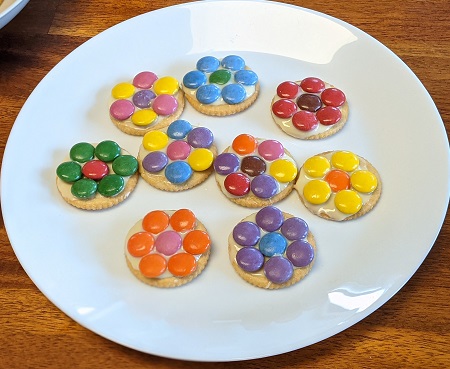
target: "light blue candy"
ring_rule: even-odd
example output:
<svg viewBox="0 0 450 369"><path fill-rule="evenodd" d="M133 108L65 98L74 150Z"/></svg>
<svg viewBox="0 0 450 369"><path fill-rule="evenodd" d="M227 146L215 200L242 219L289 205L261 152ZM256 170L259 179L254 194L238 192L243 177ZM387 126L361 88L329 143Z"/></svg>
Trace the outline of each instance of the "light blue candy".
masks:
<svg viewBox="0 0 450 369"><path fill-rule="evenodd" d="M237 71L245 68L245 63L244 59L239 56L235 55L229 55L222 59L221 65L225 68L233 71Z"/></svg>
<svg viewBox="0 0 450 369"><path fill-rule="evenodd" d="M215 85L204 85L199 87L196 93L196 97L199 102L205 104L210 104L216 101L220 97L221 93L221 92L220 88Z"/></svg>
<svg viewBox="0 0 450 369"><path fill-rule="evenodd" d="M196 67L199 71L201 71L205 73L211 73L218 69L220 65L220 61L216 58L212 56L205 56L198 60Z"/></svg>
<svg viewBox="0 0 450 369"><path fill-rule="evenodd" d="M225 86L222 91L222 97L227 104L236 104L240 103L245 100L246 96L246 92L244 87L243 86L239 84L234 83Z"/></svg>
<svg viewBox="0 0 450 369"><path fill-rule="evenodd" d="M258 77L256 73L250 70L249 70L243 69L245 70L240 70L235 73L235 82L246 86L250 86L255 85L258 81Z"/></svg>
<svg viewBox="0 0 450 369"><path fill-rule="evenodd" d="M192 89L196 89L206 83L207 79L206 75L202 72L195 70L196 71L191 71L186 74L183 78L183 85L188 88Z"/></svg>
<svg viewBox="0 0 450 369"><path fill-rule="evenodd" d="M287 240L279 233L275 232L271 232L264 235L261 239L259 244L259 248L262 253L267 257L271 257L278 254L279 256L285 252L287 245Z"/></svg>
<svg viewBox="0 0 450 369"><path fill-rule="evenodd" d="M166 178L172 183L175 184L181 184L187 181L192 175L193 171L189 165L189 164L183 161L175 161L166 166L165 173Z"/></svg>
<svg viewBox="0 0 450 369"><path fill-rule="evenodd" d="M193 128L191 124L188 121L179 119L175 121L170 124L167 130L167 134L170 138L178 140L180 139L184 139L192 129Z"/></svg>

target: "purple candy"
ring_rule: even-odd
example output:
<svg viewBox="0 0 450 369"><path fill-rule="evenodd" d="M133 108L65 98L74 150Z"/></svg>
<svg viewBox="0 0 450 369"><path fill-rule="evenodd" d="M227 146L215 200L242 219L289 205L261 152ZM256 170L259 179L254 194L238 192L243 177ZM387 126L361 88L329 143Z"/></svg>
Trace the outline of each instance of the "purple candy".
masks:
<svg viewBox="0 0 450 369"><path fill-rule="evenodd" d="M238 156L232 153L222 153L217 156L214 162L214 168L216 172L220 175L227 175L231 173L235 172L239 169L240 163Z"/></svg>
<svg viewBox="0 0 450 369"><path fill-rule="evenodd" d="M272 256L264 265L264 272L268 280L274 283L280 284L288 281L292 277L293 273L293 266L291 262L287 259L281 256Z"/></svg>
<svg viewBox="0 0 450 369"><path fill-rule="evenodd" d="M168 158L166 154L160 151L154 151L146 155L142 162L143 167L146 171L154 173L160 171L166 166L168 162Z"/></svg>
<svg viewBox="0 0 450 369"><path fill-rule="evenodd" d="M252 180L251 185L251 190L255 196L265 199L270 198L277 194L278 190L278 185L276 180L271 176L266 174L262 174L257 176Z"/></svg>
<svg viewBox="0 0 450 369"><path fill-rule="evenodd" d="M283 223L284 218L282 213L277 207L273 206L267 206L258 211L256 215L256 224L264 230L268 232L273 232L279 229Z"/></svg>
<svg viewBox="0 0 450 369"><path fill-rule="evenodd" d="M187 141L192 147L197 148L208 148L212 145L213 141L214 138L212 133L208 128L204 127L196 127L189 132L187 136Z"/></svg>
<svg viewBox="0 0 450 369"><path fill-rule="evenodd" d="M236 255L236 259L237 263L244 271L249 272L255 272L259 270L263 266L264 262L264 257L261 252L257 249L252 247L244 247L239 250Z"/></svg>
<svg viewBox="0 0 450 369"><path fill-rule="evenodd" d="M259 241L260 237L260 230L258 226L254 223L249 221L239 222L234 228L233 231L233 237L236 243L241 246L253 246Z"/></svg>
<svg viewBox="0 0 450 369"><path fill-rule="evenodd" d="M304 240L297 240L292 243L287 247L286 254L287 257L292 263L295 267L306 267L311 263L314 258L314 250L311 244Z"/></svg>
<svg viewBox="0 0 450 369"><path fill-rule="evenodd" d="M134 104L138 107L143 109L146 108L150 107L151 103L151 102L156 96L154 92L150 90L140 90L134 94L132 100Z"/></svg>
<svg viewBox="0 0 450 369"><path fill-rule="evenodd" d="M297 240L302 239L307 237L308 231L308 226L306 222L302 219L295 217L291 217L293 218L286 219L283 224L281 228L281 232L287 239L292 240Z"/></svg>

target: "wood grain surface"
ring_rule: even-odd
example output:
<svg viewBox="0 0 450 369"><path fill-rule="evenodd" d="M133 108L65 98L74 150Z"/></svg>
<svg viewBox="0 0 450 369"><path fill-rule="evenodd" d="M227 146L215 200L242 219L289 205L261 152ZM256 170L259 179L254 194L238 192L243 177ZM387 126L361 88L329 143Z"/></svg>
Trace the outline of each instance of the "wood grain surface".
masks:
<svg viewBox="0 0 450 369"><path fill-rule="evenodd" d="M448 216L432 250L418 270L405 286L383 306L361 322L334 336L311 346L275 357L231 363L196 363L168 359L146 354L118 345L95 334L73 321L50 302L37 288L22 269L9 242L2 219L0 229L0 368L148 368L171 369L178 368L440 368L450 368L450 222ZM32 91L44 76L63 58L75 48L107 28L139 14L183 2L172 0L31 0L21 13L0 31L0 158L2 158L9 133L22 106ZM380 41L400 57L420 79L436 104L445 124L447 135L450 127L450 2L446 0L406 0L395 2L388 0L303 0L285 2L325 13L354 25ZM427 122L423 122L425 135Z"/></svg>

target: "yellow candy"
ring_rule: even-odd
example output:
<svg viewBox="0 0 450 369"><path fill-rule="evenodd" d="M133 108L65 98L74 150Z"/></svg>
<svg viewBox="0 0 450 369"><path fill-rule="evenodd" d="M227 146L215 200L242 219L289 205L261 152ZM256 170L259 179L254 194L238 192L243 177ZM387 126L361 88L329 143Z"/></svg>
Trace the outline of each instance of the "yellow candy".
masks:
<svg viewBox="0 0 450 369"><path fill-rule="evenodd" d="M113 98L118 99L125 99L129 98L133 96L135 90L134 86L130 83L126 82L122 82L124 83L120 83L113 87L112 92L112 94Z"/></svg>
<svg viewBox="0 0 450 369"><path fill-rule="evenodd" d="M360 192L365 193L370 193L374 191L377 187L378 183L377 179L375 175L369 171L365 170L360 170L353 173L350 178L351 184L354 189Z"/></svg>
<svg viewBox="0 0 450 369"><path fill-rule="evenodd" d="M169 139L169 138L166 133L159 131L152 131L148 132L144 135L142 143L145 149L149 151L155 151L160 150L166 147L168 143Z"/></svg>
<svg viewBox="0 0 450 369"><path fill-rule="evenodd" d="M348 172L354 171L358 166L359 164L359 159L354 153L347 151L338 151L333 154L331 158L331 162L334 167Z"/></svg>
<svg viewBox="0 0 450 369"><path fill-rule="evenodd" d="M362 198L355 191L351 190L344 190L337 193L334 200L335 205L338 210L345 214L355 214L361 209L362 205Z"/></svg>
<svg viewBox="0 0 450 369"><path fill-rule="evenodd" d="M167 76L168 77L163 77L156 80L153 87L154 91L157 95L166 94L173 95L177 92L179 88L179 84L177 80L173 77Z"/></svg>
<svg viewBox="0 0 450 369"><path fill-rule="evenodd" d="M331 189L327 182L323 180L311 180L305 185L303 190L303 194L305 198L309 203L317 205L325 203L329 198L331 194Z"/></svg>
<svg viewBox="0 0 450 369"><path fill-rule="evenodd" d="M329 170L331 166L330 163L327 158L326 158L322 156L313 156L305 161L303 167L307 175L314 178L319 178L324 176Z"/></svg>
<svg viewBox="0 0 450 369"><path fill-rule="evenodd" d="M153 110L149 109L143 109L135 112L131 117L132 123L138 126L145 126L150 124L155 121L155 120L158 116Z"/></svg>
<svg viewBox="0 0 450 369"><path fill-rule="evenodd" d="M212 163L213 163L214 157L213 153L208 149L204 148L200 148L193 150L190 154L187 159L188 163L194 171L203 171L211 167Z"/></svg>
<svg viewBox="0 0 450 369"><path fill-rule="evenodd" d="M278 159L271 164L270 169L270 174L279 182L283 183L287 183L295 179L297 175L297 168L294 162L284 159Z"/></svg>

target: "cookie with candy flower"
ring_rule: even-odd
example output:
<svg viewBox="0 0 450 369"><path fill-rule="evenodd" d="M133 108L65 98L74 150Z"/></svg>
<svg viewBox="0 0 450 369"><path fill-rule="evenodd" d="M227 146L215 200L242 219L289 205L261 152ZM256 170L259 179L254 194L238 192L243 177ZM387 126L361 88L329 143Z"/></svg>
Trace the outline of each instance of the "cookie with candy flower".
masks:
<svg viewBox="0 0 450 369"><path fill-rule="evenodd" d="M259 93L260 87L258 75L247 66L245 60L241 57L237 55L229 55L221 59L211 56L205 56L199 59L196 64L196 69L189 71L183 78L182 87L187 101L198 111L204 114L214 116L226 116L238 113L250 107L255 101Z"/></svg>
<svg viewBox="0 0 450 369"><path fill-rule="evenodd" d="M284 212L274 206L267 206L241 220L233 229L228 239L228 249L230 262L239 276L247 282L257 287L268 289L281 289L297 283L303 279L312 269L316 256L316 243L307 223L303 219Z"/></svg>
<svg viewBox="0 0 450 369"><path fill-rule="evenodd" d="M325 219L337 221L345 221L357 218L371 211L380 199L382 188L381 178L375 167L366 159L350 151L337 150L324 152L308 158L301 168L295 187L302 202L310 212Z"/></svg>
<svg viewBox="0 0 450 369"><path fill-rule="evenodd" d="M112 100L109 110L110 120L122 131L131 135L142 136L149 131L160 129L167 127L170 123L179 118L184 109L184 94L180 87L178 80L171 76L158 77L156 74L150 71L144 71L136 74L132 81L121 82L115 85L111 90Z"/></svg>
<svg viewBox="0 0 450 369"><path fill-rule="evenodd" d="M76 144L70 149L69 158L58 166L56 170L57 177L56 182L59 193L67 203L81 209L90 210L96 210L108 208L118 204L127 198L134 189L138 180L138 163L136 158L123 149L114 141L106 140L96 144L81 142Z"/></svg>
<svg viewBox="0 0 450 369"><path fill-rule="evenodd" d="M148 132L144 136L138 153L139 171L143 179L152 186L161 190L174 192L187 190L204 182L213 173L213 163L217 153L217 149L214 143L214 135L208 128L195 126L185 120L175 120L166 129Z"/></svg>
<svg viewBox="0 0 450 369"><path fill-rule="evenodd" d="M127 265L132 273L140 280L149 285L162 288L170 288L184 285L200 275L205 268L209 259L211 248L211 239L204 225L190 209L180 209L178 210L154 210L149 212L130 229L125 239L125 256Z"/></svg>
<svg viewBox="0 0 450 369"><path fill-rule="evenodd" d="M249 134L241 134L236 136L231 145L218 155L214 163L215 177L219 187L224 195L231 201L239 205L250 208L267 206L282 200L291 193L298 171L296 163L292 156L278 140L257 138Z"/></svg>
<svg viewBox="0 0 450 369"><path fill-rule="evenodd" d="M279 84L271 105L271 111L273 119L278 126L287 134L296 138L308 140L311 139L321 139L333 135L342 129L347 121L349 112L349 108L346 96L343 91L316 77L308 77L300 81L285 81Z"/></svg>

